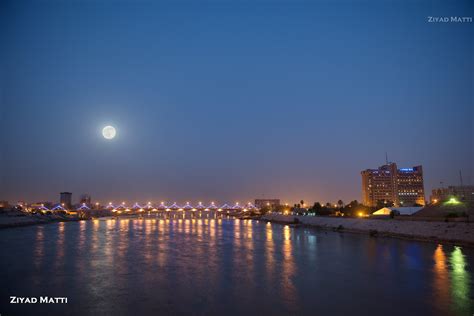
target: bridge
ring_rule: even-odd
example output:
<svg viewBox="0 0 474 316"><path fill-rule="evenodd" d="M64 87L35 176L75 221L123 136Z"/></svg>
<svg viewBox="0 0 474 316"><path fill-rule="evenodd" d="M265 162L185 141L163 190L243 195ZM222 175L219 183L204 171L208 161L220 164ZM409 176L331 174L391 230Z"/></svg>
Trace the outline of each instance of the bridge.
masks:
<svg viewBox="0 0 474 316"><path fill-rule="evenodd" d="M215 211L219 212L224 211L242 211L242 212L258 210L258 208L250 202L242 205L238 202L232 205L225 203L219 206L213 202L207 205L199 202L193 206L189 201L182 205L179 205L175 202L171 204L162 202L158 205L154 205L150 202L141 205L138 203L133 204L132 206L127 206L124 201L121 204L115 205L111 202L107 205L106 209L112 210L112 212L116 212L143 211L153 212L164 211Z"/></svg>
<svg viewBox="0 0 474 316"><path fill-rule="evenodd" d="M154 212L185 211L198 211L231 212L229 211L238 212L245 212L259 210L256 206L250 202L243 204L236 202L233 204L229 204L225 203L221 205L217 205L214 201L209 204L203 204L201 201L194 205L189 202L180 205L175 202L171 203L163 202L157 205L150 202L140 204L137 202L132 205L128 205L124 202L115 205L113 202L109 202L105 208L99 208L104 210L108 210L114 213L143 212ZM83 203L72 209L67 209L64 204L58 204L48 209L44 204L34 209L41 211L78 211L76 212L94 210L93 206ZM95 210L99 209L97 204Z"/></svg>

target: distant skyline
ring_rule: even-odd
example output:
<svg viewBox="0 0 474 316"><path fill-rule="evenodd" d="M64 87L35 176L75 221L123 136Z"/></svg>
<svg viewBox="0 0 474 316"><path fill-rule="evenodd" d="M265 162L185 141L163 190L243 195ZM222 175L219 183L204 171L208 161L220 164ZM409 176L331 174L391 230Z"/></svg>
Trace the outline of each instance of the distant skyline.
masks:
<svg viewBox="0 0 474 316"><path fill-rule="evenodd" d="M385 154L400 167L423 166L426 199L434 187L459 184L459 169L465 184L474 184L474 94L474 23L429 23L428 16L474 16L474 4L471 0L439 1L360 1L356 9L353 1L258 1L254 2L126 1L7 1L0 2L0 68L0 200L57 201L61 191L71 191L75 202L83 192L103 203L113 200L140 201L252 201L256 198L277 198L292 204L302 199L308 203L361 200L361 171L385 164ZM102 130L107 124L115 127L118 135L110 140L102 138Z"/></svg>

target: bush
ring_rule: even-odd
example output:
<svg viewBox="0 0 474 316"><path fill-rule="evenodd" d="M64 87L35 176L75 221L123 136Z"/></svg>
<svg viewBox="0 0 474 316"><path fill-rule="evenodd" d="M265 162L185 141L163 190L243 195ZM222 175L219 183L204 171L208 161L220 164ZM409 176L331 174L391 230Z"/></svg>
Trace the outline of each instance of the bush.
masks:
<svg viewBox="0 0 474 316"><path fill-rule="evenodd" d="M395 210L392 210L390 213L390 218L391 218L393 219L396 215L400 215L399 211Z"/></svg>

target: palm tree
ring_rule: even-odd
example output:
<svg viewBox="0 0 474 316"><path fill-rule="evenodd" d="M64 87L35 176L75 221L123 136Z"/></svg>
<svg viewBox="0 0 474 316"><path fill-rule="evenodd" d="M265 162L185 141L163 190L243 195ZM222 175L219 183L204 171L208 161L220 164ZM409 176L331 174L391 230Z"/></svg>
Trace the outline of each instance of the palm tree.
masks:
<svg viewBox="0 0 474 316"><path fill-rule="evenodd" d="M342 200L338 200L337 205L338 203L339 208L342 208L344 204Z"/></svg>

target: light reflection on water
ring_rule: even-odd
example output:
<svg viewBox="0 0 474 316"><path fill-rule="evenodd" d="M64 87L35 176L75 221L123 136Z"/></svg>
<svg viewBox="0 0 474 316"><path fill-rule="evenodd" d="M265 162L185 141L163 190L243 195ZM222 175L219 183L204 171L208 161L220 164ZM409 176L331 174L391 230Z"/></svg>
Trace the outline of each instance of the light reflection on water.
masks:
<svg viewBox="0 0 474 316"><path fill-rule="evenodd" d="M207 218L181 218L171 219L112 219L0 230L0 246L2 250L0 277L6 285L0 290L3 298L11 295L34 296L45 295L68 296L68 306L16 306L1 304L6 312L33 314L42 311L52 314L72 313L81 314L116 313L231 314L256 313L279 314L360 314L375 313L387 315L411 314L473 314L473 279L474 249L407 241L319 231L254 221Z"/></svg>
<svg viewBox="0 0 474 316"><path fill-rule="evenodd" d="M466 272L466 267L467 263L465 257L460 247L455 247L450 256L450 262L452 269L452 271L450 275L451 279L451 289L452 297L456 310L462 311L464 306L470 303L469 302L471 293L470 292L470 274Z"/></svg>

